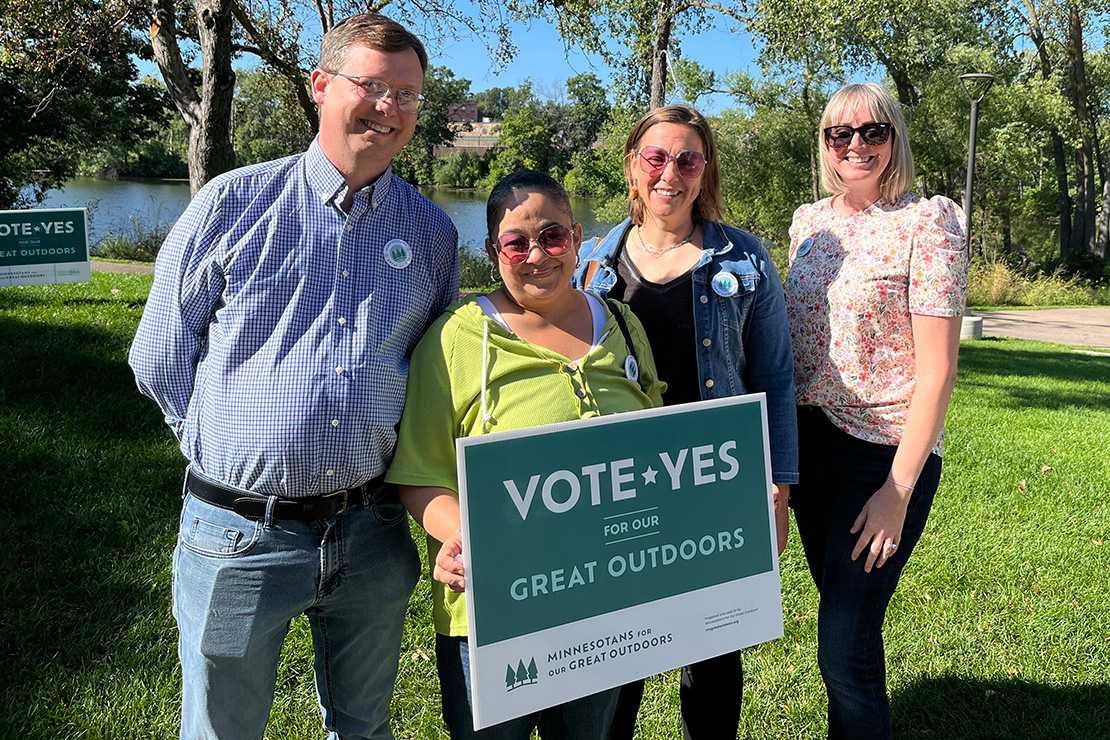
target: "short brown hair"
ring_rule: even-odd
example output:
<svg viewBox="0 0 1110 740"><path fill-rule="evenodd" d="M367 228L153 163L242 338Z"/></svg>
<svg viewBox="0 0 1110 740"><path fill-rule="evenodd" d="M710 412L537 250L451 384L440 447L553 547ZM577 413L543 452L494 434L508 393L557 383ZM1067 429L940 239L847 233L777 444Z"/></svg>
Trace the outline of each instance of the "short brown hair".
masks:
<svg viewBox="0 0 1110 740"><path fill-rule="evenodd" d="M428 65L428 57L422 42L402 25L383 15L375 13L365 13L352 16L340 22L325 34L321 42L319 68L328 72L338 72L345 62L348 52L353 45L359 44L381 52L399 52L410 48L414 50L418 56L422 69L426 74Z"/></svg>
<svg viewBox="0 0 1110 740"><path fill-rule="evenodd" d="M846 111L863 107L874 121L890 123L892 127L891 158L886 169L880 176L880 191L882 199L887 202L895 200L910 190L914 179L914 161L908 138L908 129L899 104L890 93L876 83L851 84L841 88L828 101L819 124L821 184L826 191L835 194L844 194L848 188L837 174L834 161L824 137L824 129L842 122Z"/></svg>
<svg viewBox="0 0 1110 740"><path fill-rule="evenodd" d="M723 217L719 167L713 135L707 120L701 113L686 105L672 105L659 108L649 112L633 126L626 143L623 165L629 192L629 214L635 225L642 225L645 206L639 195L633 196L633 186L632 167L634 155L641 140L653 126L663 123L670 123L688 126L696 131L701 139L707 163L702 178L701 191L693 206L693 216L695 221L719 222Z"/></svg>

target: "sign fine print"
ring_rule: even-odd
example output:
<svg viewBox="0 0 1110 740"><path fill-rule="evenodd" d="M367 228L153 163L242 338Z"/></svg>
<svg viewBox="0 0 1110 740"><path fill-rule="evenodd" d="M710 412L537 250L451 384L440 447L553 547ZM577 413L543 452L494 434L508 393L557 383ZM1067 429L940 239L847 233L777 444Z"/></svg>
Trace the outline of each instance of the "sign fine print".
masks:
<svg viewBox="0 0 1110 740"><path fill-rule="evenodd" d="M14 211L0 211L0 287L22 286L90 281L91 277L87 241L86 211L82 208Z"/></svg>
<svg viewBox="0 0 1110 740"><path fill-rule="evenodd" d="M781 592L775 540L765 397L756 394L457 440L474 720L479 729L651 675L783 636Z"/></svg>

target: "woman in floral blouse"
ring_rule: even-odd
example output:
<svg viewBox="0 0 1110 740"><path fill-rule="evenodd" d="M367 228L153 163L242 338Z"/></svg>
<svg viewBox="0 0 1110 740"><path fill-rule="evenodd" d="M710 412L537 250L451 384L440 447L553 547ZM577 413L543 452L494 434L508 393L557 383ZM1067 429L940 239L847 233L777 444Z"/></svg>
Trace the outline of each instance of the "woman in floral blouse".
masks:
<svg viewBox="0 0 1110 740"><path fill-rule="evenodd" d="M906 126L897 102L877 84L845 86L830 99L820 122L822 185L833 197L799 208L794 215L786 291L795 365L795 383L799 411L800 481L790 499L811 573L820 592L818 657L829 700L829 738L891 738L891 729L881 628L900 574L923 530L940 479L944 419L955 380L961 319L965 303L968 268L960 208L942 195L928 199L908 191L915 175Z"/></svg>

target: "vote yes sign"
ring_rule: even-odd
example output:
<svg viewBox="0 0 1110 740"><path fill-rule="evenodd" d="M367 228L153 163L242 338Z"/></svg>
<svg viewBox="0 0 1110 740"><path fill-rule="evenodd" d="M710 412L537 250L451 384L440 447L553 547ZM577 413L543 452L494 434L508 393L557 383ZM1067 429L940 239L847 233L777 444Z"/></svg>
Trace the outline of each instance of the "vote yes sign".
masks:
<svg viewBox="0 0 1110 740"><path fill-rule="evenodd" d="M468 574L467 601L475 726L481 728L656 673L781 636L783 628L772 502L765 397L756 394L457 440L465 560Z"/></svg>

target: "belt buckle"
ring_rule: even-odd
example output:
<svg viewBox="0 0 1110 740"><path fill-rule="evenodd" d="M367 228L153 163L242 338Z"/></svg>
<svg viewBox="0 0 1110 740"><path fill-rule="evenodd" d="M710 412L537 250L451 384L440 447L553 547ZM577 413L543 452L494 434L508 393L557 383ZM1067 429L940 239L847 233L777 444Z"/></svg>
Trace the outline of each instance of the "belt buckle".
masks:
<svg viewBox="0 0 1110 740"><path fill-rule="evenodd" d="M339 499L338 507L335 513L336 515L341 514L348 508L348 497L349 489L341 489L334 492L332 495L337 496Z"/></svg>

